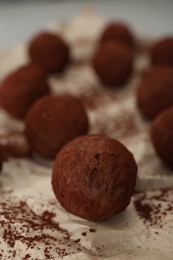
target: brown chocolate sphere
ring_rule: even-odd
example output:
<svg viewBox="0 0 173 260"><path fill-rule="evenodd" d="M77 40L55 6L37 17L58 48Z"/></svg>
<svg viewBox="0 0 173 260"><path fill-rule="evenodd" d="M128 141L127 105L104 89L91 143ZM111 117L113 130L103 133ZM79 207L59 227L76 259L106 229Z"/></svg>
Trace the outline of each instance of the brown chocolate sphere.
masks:
<svg viewBox="0 0 173 260"><path fill-rule="evenodd" d="M130 29L125 23L119 22L112 22L106 27L102 33L100 41L103 43L111 41L117 41L127 46L127 47L134 48L134 39L133 34Z"/></svg>
<svg viewBox="0 0 173 260"><path fill-rule="evenodd" d="M24 118L29 108L36 100L45 95L49 95L49 88L47 79L45 73L42 68L34 64L28 64L21 67L7 76L3 81L0 86L0 96L1 106L12 116L16 118L20 119Z"/></svg>
<svg viewBox="0 0 173 260"><path fill-rule="evenodd" d="M148 71L143 77L141 82L138 87L137 92L137 104L140 111L146 118L151 119L155 118L158 114L167 108L173 105L173 68L168 67L164 66L156 66Z"/></svg>
<svg viewBox="0 0 173 260"><path fill-rule="evenodd" d="M123 85L128 79L132 72L133 68L133 56L131 50L123 45L122 45L118 43L108 42L104 44L100 46L99 46L94 55L92 62L93 67L97 75L102 83L108 86L114 86L114 87Z"/></svg>
<svg viewBox="0 0 173 260"><path fill-rule="evenodd" d="M119 142L106 136L98 135L86 135L77 138L65 145L58 154L55 160L53 169L52 182L53 190L57 199L64 208L77 216L91 220L97 221L109 218L114 215L125 210L129 204L134 189L137 172L137 166L132 154L128 151L126 147Z"/></svg>
<svg viewBox="0 0 173 260"><path fill-rule="evenodd" d="M156 117L152 124L151 133L151 139L154 146L155 150L157 154L164 163L171 167L173 167L173 106L168 109L165 110Z"/></svg>
<svg viewBox="0 0 173 260"><path fill-rule="evenodd" d="M88 120L83 103L77 98L66 95L61 96L48 96L43 98L39 100L32 106L27 115L25 123L25 129L26 135L31 146L34 151L45 157L54 158L63 145L76 137L87 133L88 129Z"/></svg>
<svg viewBox="0 0 173 260"><path fill-rule="evenodd" d="M173 66L173 37L166 37L156 42L153 46L151 52L151 60L153 64L157 64Z"/></svg>
<svg viewBox="0 0 173 260"><path fill-rule="evenodd" d="M56 73L64 71L69 62L69 48L67 44L61 37L52 33L48 32L43 32L33 37L35 38L33 38L30 42L28 48L28 52L30 57L32 61L38 64L43 67L46 72L51 73Z"/></svg>

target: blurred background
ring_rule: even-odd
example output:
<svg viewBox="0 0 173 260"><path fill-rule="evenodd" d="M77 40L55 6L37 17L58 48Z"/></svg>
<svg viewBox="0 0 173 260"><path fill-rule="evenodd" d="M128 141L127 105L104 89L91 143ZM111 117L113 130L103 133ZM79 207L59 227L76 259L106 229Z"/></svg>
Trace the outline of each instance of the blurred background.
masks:
<svg viewBox="0 0 173 260"><path fill-rule="evenodd" d="M93 8L98 13L108 19L120 19L129 22L137 33L149 36L157 36L169 34L173 34L173 0L147 0L143 1L139 0L102 0L88 1L80 0L76 1L70 0L47 0L43 1L31 0L22 0L18 1L12 0L0 1L0 49L8 48L19 43L24 42L34 33L50 25L54 22L56 22L69 19L82 10L86 8Z"/></svg>

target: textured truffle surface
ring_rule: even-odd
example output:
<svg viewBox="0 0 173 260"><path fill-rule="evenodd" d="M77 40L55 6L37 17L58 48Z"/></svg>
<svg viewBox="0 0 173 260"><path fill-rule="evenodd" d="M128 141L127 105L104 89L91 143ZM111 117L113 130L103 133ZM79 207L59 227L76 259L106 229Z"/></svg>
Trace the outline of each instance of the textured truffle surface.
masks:
<svg viewBox="0 0 173 260"><path fill-rule="evenodd" d="M103 43L111 41L119 42L127 46L127 47L134 48L134 39L133 34L130 29L125 23L119 22L112 22L106 27L102 33L100 41Z"/></svg>
<svg viewBox="0 0 173 260"><path fill-rule="evenodd" d="M0 86L0 92L1 106L11 115L16 118L20 119L24 118L29 108L36 100L45 95L49 95L49 88L46 76L42 68L34 64L28 64L21 67L6 77L3 81Z"/></svg>
<svg viewBox="0 0 173 260"><path fill-rule="evenodd" d="M97 75L102 83L109 86L120 86L124 84L128 79L132 72L133 68L133 55L131 50L121 44L113 42L108 42L99 46L94 55L92 61L93 67Z"/></svg>
<svg viewBox="0 0 173 260"><path fill-rule="evenodd" d="M52 184L55 195L62 206L70 212L86 219L97 221L109 218L115 214L124 210L129 205L135 184L137 171L137 166L132 154L128 151L126 147L116 140L100 135L85 135L77 138L65 145L57 155L54 165L52 179Z"/></svg>
<svg viewBox="0 0 173 260"><path fill-rule="evenodd" d="M173 66L173 37L166 37L156 42L153 46L151 50L151 60L153 64L157 64L168 65Z"/></svg>
<svg viewBox="0 0 173 260"><path fill-rule="evenodd" d="M159 114L153 122L152 124L151 133L151 139L157 154L160 157L163 162L169 166L173 167L173 105L172 107L166 110Z"/></svg>
<svg viewBox="0 0 173 260"><path fill-rule="evenodd" d="M31 108L28 113L26 118L25 125L25 131L29 142L33 150L38 153L42 155L47 157L54 158L63 145L71 140L76 137L87 133L88 129L88 120L83 103L77 98L70 96L65 95L63 96L50 96L44 97L36 102Z"/></svg>
<svg viewBox="0 0 173 260"><path fill-rule="evenodd" d="M146 118L151 119L155 118L157 115L165 109L173 105L173 69L169 67L163 66L156 66L148 71L143 77L141 82L138 87L137 92L137 104L140 111Z"/></svg>
<svg viewBox="0 0 173 260"><path fill-rule="evenodd" d="M32 61L38 64L43 67L46 72L51 73L55 73L62 72L66 67L69 62L69 48L67 44L60 36L52 34L53 33L47 32L42 32L32 38L28 46L28 52L30 57Z"/></svg>

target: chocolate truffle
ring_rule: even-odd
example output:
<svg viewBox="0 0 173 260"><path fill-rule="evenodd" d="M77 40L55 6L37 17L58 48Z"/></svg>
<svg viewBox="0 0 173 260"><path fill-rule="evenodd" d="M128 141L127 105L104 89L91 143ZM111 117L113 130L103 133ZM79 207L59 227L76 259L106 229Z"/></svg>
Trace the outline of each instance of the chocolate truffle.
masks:
<svg viewBox="0 0 173 260"><path fill-rule="evenodd" d="M101 36L101 40L100 38L101 43L103 43L113 41L119 42L127 46L127 47L134 48L134 38L132 33L129 28L125 23L119 22L112 22L105 28Z"/></svg>
<svg viewBox="0 0 173 260"><path fill-rule="evenodd" d="M173 37L166 37L168 38L164 38L156 42L153 46L151 50L151 60L153 64L159 64L173 66Z"/></svg>
<svg viewBox="0 0 173 260"><path fill-rule="evenodd" d="M92 61L93 67L97 75L102 83L109 86L120 86L124 84L128 79L131 73L132 73L133 65L133 56L131 50L123 45L120 44L116 42L108 42L104 44L100 46L99 46L95 53Z"/></svg>
<svg viewBox="0 0 173 260"><path fill-rule="evenodd" d="M24 118L29 108L36 100L45 95L49 94L49 88L46 76L43 70L38 66L34 64L28 64L21 67L7 76L1 84L0 87L0 94L1 106L12 116L16 118L20 119Z"/></svg>
<svg viewBox="0 0 173 260"><path fill-rule="evenodd" d="M26 118L25 125L25 132L32 149L36 152L45 157L54 158L63 145L76 137L87 133L88 129L88 120L83 103L77 98L71 96L65 95L60 96L50 96L44 97L36 102L31 108L28 113Z"/></svg>
<svg viewBox="0 0 173 260"><path fill-rule="evenodd" d="M173 167L173 106L168 109L165 110L156 117L152 124L151 131L151 139L154 146L155 150L157 154L164 163L171 167Z"/></svg>
<svg viewBox="0 0 173 260"><path fill-rule="evenodd" d="M124 211L129 204L134 189L137 172L137 166L132 154L128 151L126 147L119 142L108 137L100 135L86 135L77 138L65 145L58 154L54 163L52 179L52 186L56 197L62 206L71 213L75 214L80 217L95 221L98 221L106 219L120 212Z"/></svg>
<svg viewBox="0 0 173 260"><path fill-rule="evenodd" d="M33 38L30 42L28 48L28 52L30 57L32 61L38 64L43 67L46 72L51 73L58 73L64 71L64 70L69 62L69 48L68 46L61 37L52 33L48 32L43 32L33 37L35 38Z"/></svg>
<svg viewBox="0 0 173 260"><path fill-rule="evenodd" d="M151 119L155 118L160 112L173 105L173 68L164 66L157 66L155 67L150 69L143 77L140 84L139 85L137 91L137 104L140 111L146 118Z"/></svg>

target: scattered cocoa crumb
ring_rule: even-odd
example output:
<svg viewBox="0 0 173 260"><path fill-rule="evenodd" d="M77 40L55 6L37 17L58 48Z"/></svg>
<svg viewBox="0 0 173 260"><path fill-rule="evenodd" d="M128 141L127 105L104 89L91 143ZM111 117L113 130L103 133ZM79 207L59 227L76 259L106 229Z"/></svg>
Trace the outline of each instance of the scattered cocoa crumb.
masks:
<svg viewBox="0 0 173 260"><path fill-rule="evenodd" d="M145 219L144 222L149 221L151 222L152 220L152 215L153 209L151 205L147 203L143 203L142 200L136 200L135 203L135 207L138 213L141 217Z"/></svg>
<svg viewBox="0 0 173 260"><path fill-rule="evenodd" d="M24 258L22 259L26 260L32 257L31 256L30 254L26 254Z"/></svg>
<svg viewBox="0 0 173 260"><path fill-rule="evenodd" d="M135 208L139 216L147 226L157 226L161 229L167 222L166 223L167 216L171 214L173 221L173 200L171 200L171 195L173 195L173 190L171 189L161 189L158 191L149 192L137 193L134 195L134 199L135 197L134 204ZM171 221L170 218L169 221Z"/></svg>
<svg viewBox="0 0 173 260"><path fill-rule="evenodd" d="M97 231L94 229L90 228L89 230L91 233L95 233Z"/></svg>
<svg viewBox="0 0 173 260"><path fill-rule="evenodd" d="M29 205L27 201L27 198L20 200L11 193L6 193L4 192L0 194L0 222L2 233L1 240L7 245L7 249L6 253L7 259L14 259L15 256L21 259L34 259L31 252L32 250L39 255L41 251L45 259L57 259L64 256L73 254L80 251L87 251L79 244L80 238L75 241L71 238L71 234L67 230L60 227L58 222L54 220L56 216L55 213L49 210L45 210L45 205L42 206L41 203L36 204L43 209L40 214L36 213ZM20 248L17 246L20 240L20 247L23 246L26 248L24 255L21 255ZM2 248L0 248L0 256L4 253Z"/></svg>
<svg viewBox="0 0 173 260"><path fill-rule="evenodd" d="M79 243L80 242L80 238L75 240L74 241L74 242Z"/></svg>

